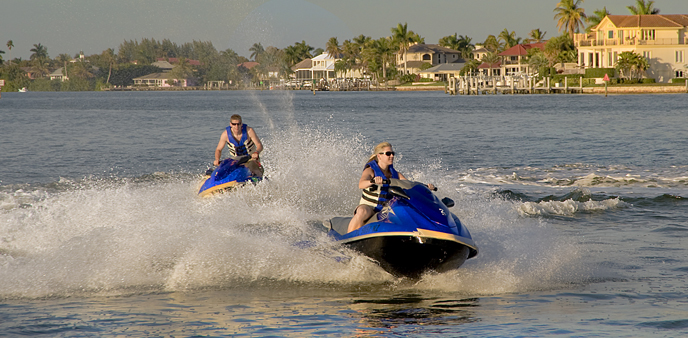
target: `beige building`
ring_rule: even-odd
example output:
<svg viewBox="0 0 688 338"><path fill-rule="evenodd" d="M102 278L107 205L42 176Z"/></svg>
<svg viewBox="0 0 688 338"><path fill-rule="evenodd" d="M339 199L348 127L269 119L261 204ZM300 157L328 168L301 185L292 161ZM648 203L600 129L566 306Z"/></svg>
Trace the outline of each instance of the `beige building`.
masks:
<svg viewBox="0 0 688 338"><path fill-rule="evenodd" d="M628 51L644 56L649 61L649 68L646 72L646 76L654 79L658 82L668 82L673 78L681 78L688 77L688 62L686 58L688 51L688 15L608 15L588 34L576 34L574 38L575 45L578 49L578 66L586 68L613 68L620 53Z"/></svg>
<svg viewBox="0 0 688 338"><path fill-rule="evenodd" d="M410 46L406 53L406 62L407 72L410 74L416 74L420 73L423 64L428 63L433 66L436 66L441 64L458 62L462 63L466 62L461 57L461 52L435 44L415 44ZM404 54L396 52L396 60L397 70L403 73L404 67Z"/></svg>

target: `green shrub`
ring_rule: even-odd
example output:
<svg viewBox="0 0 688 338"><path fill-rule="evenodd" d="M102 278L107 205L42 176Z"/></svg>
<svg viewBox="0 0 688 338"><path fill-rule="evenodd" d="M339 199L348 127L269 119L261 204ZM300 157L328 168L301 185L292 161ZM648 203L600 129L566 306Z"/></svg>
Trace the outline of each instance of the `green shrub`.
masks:
<svg viewBox="0 0 688 338"><path fill-rule="evenodd" d="M585 70L585 74L584 77L587 78L603 78L606 73L610 78L611 78L615 76L615 71L617 71L613 68L589 68Z"/></svg>
<svg viewBox="0 0 688 338"><path fill-rule="evenodd" d="M671 83L679 83L684 84L688 78L673 78L672 80L671 78Z"/></svg>
<svg viewBox="0 0 688 338"><path fill-rule="evenodd" d="M656 80L653 78L643 78L642 81L643 84L649 84L656 83Z"/></svg>
<svg viewBox="0 0 688 338"><path fill-rule="evenodd" d="M27 87L28 91L60 91L61 81L59 80L51 80L45 77L33 80Z"/></svg>

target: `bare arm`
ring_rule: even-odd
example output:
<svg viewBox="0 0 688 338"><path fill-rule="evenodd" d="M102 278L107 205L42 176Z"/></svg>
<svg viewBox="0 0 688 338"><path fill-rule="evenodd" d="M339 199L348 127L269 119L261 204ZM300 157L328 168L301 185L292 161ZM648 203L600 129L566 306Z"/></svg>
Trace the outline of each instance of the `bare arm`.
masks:
<svg viewBox="0 0 688 338"><path fill-rule="evenodd" d="M370 180L374 178L374 171L369 167L363 171L360 181L359 179L359 189L365 189L373 185L375 183L371 183ZM378 185L382 183L382 178L380 177L375 177L375 181ZM379 183L378 181L379 178Z"/></svg>
<svg viewBox="0 0 688 338"><path fill-rule="evenodd" d="M255 152L249 155L254 159L257 159L260 153L263 149L262 143L255 132L253 128L249 127L247 131L248 135L256 146L256 152Z"/></svg>
<svg viewBox="0 0 688 338"><path fill-rule="evenodd" d="M225 130L222 134L221 136L218 144L215 151L215 157L214 164L215 166L219 165L220 160L222 151L225 145L228 141L227 131Z"/></svg>

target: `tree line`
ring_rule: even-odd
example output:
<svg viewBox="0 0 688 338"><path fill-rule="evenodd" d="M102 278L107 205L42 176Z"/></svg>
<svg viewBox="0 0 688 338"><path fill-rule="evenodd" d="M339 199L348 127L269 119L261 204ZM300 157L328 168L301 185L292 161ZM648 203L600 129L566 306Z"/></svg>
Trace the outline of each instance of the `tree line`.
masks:
<svg viewBox="0 0 688 338"><path fill-rule="evenodd" d="M46 47L40 43L32 45L30 60L15 59L3 60L4 51L0 49L0 78L6 80L5 92L27 87L31 90L96 90L113 86L128 86L133 84L133 78L160 71L153 63L159 59L179 59L170 75L177 79L195 77L202 83L209 81L224 81L240 87L271 80L267 74L277 74L285 80L292 72L292 67L299 62L326 52L336 58L335 71L345 78L356 69L379 83L393 79L410 80L414 74L408 74L406 52L413 43L425 43L425 38L409 29L407 23L390 28L390 35L376 39L362 34L339 43L338 38L332 37L327 41L325 49L315 48L302 41L281 49L273 46L263 47L261 43L255 43L249 50L249 58L239 55L230 48L219 52L210 41L193 41L179 45L167 39L159 40L144 38L140 40L124 40L117 49L109 48L100 53L86 56L81 53L73 55L61 54L54 58L50 58ZM584 28L583 19L588 23L587 30L597 25L610 12L604 7L587 16L581 6L582 0L560 0L554 10L559 30L565 34L545 41L546 32L534 28L525 40L506 28L496 35L489 35L481 45L490 52L480 60L474 59L472 54L475 48L472 38L456 33L440 38L437 44L459 51L466 62L463 73L475 72L482 62L495 63L500 60L499 53L521 43L537 43L547 41L543 49L535 48L529 50L528 61L534 68L550 67L559 62L577 62L577 51L573 42L573 34ZM636 0L636 6L627 6L631 14L658 14L660 10L654 7L654 1ZM633 67L633 74L647 69L647 61L638 56L628 57L624 56L622 67ZM68 81L49 81L46 76L59 67ZM403 55L403 69L397 69L395 54ZM238 66L248 61L256 61L258 65L250 69ZM10 39L6 45L10 54L15 44ZM200 64L192 66L188 60L198 60ZM29 79L27 69L34 79Z"/></svg>

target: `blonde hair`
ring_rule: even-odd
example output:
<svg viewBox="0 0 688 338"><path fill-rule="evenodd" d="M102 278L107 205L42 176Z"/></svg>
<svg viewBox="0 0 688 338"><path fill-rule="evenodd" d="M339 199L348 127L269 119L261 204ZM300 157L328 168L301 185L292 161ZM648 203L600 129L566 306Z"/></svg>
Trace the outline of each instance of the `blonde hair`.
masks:
<svg viewBox="0 0 688 338"><path fill-rule="evenodd" d="M370 162L371 161L376 160L377 163L377 154L384 148L388 147L392 148L392 145L388 142L382 142L375 147L373 153L368 160L367 162L366 160L366 164Z"/></svg>
<svg viewBox="0 0 688 338"><path fill-rule="evenodd" d="M230 121L240 121L238 122L243 123L242 118L239 114L235 114L230 117Z"/></svg>

